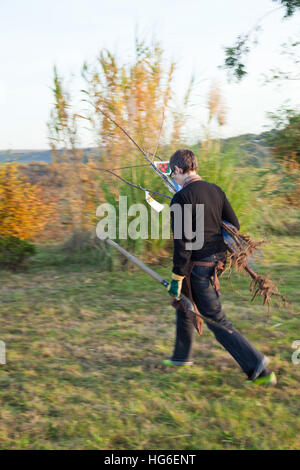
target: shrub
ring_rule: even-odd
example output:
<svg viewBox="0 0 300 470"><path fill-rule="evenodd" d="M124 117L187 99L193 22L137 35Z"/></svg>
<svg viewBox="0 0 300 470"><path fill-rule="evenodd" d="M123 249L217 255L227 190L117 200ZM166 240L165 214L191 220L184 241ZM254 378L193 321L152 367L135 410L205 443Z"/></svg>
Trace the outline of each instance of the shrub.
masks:
<svg viewBox="0 0 300 470"><path fill-rule="evenodd" d="M0 165L0 237L12 236L22 240L31 239L43 230L49 219L55 214L54 201L45 202L42 189L37 185L31 185L26 178L19 170L18 164L12 163Z"/></svg>
<svg viewBox="0 0 300 470"><path fill-rule="evenodd" d="M104 270L113 271L113 266L112 249L102 241L93 233L87 230L80 231L75 231L66 242L62 244L60 249L63 256L63 263L85 265L95 265Z"/></svg>
<svg viewBox="0 0 300 470"><path fill-rule="evenodd" d="M240 223L242 232L248 231L255 232L260 223L260 215L263 205L261 198L261 191L259 187L260 180L258 178L256 169L252 167L244 167L240 166L239 155L233 150L229 150L223 153L219 153L213 148L207 151L203 146L199 152L196 147L195 154L199 154L198 162L199 166L199 173L202 178L221 187L237 215Z"/></svg>
<svg viewBox="0 0 300 470"><path fill-rule="evenodd" d="M4 237L0 237L0 267L13 270L15 271L19 268L24 267L26 262L30 256L34 255L36 252L35 246L31 243L26 240L22 240L16 237L12 236L6 236Z"/></svg>

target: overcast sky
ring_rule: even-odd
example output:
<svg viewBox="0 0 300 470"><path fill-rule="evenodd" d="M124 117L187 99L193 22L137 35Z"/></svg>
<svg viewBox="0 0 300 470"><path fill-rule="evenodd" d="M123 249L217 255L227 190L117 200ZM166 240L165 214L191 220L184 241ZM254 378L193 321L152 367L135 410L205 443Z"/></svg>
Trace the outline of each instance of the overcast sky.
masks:
<svg viewBox="0 0 300 470"><path fill-rule="evenodd" d="M60 0L0 0L0 34L1 44L0 81L0 149L49 149L46 125L53 101L50 90L53 66L57 65L59 72L68 82L72 74L79 76L83 61L92 62L101 48L105 47L117 53L121 62L129 61L133 56L136 24L142 36L152 39L153 33L165 49L165 59L174 59L178 64L175 89L180 99L192 73L196 74L198 84L194 94L190 130L196 138L201 138L202 127L207 118L206 100L211 81L218 80L228 109L228 123L222 131L224 137L250 132L256 133L265 130L269 122L266 117L267 112L276 110L288 99L295 105L300 103L299 82L287 82L279 89L273 85L263 86L262 74L277 66L287 67L279 52L281 43L297 35L300 29L300 13L288 20L282 21L283 12L279 10L266 17L262 24L263 30L259 36L260 45L253 48L248 60L249 76L239 84L227 82L227 74L217 68L224 60L223 47L232 45L238 34L246 32L267 12L277 7L271 0ZM83 133L82 146L94 145L89 133Z"/></svg>

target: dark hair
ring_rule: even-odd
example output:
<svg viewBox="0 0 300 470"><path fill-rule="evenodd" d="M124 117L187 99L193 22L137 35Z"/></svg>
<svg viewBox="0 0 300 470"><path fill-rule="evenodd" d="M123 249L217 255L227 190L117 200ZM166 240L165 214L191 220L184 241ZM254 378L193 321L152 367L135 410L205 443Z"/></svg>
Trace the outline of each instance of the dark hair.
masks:
<svg viewBox="0 0 300 470"><path fill-rule="evenodd" d="M182 169L184 173L198 169L197 159L192 151L187 149L178 149L171 157L169 163L171 171L175 171L175 165Z"/></svg>

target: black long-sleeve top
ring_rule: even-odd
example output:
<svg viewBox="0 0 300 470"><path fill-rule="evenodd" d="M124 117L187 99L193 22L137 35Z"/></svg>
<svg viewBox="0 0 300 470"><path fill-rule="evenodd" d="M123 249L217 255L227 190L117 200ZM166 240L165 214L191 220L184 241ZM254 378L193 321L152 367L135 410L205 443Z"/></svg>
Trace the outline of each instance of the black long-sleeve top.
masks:
<svg viewBox="0 0 300 470"><path fill-rule="evenodd" d="M182 211L182 237L179 239L174 238L173 253L173 273L184 276L188 274L188 266L190 261L200 260L212 254L219 252L225 252L227 248L223 240L221 229L221 219L229 222L239 229L240 227L238 219L223 190L215 184L203 180L199 180L190 183L174 195L171 201L170 208L175 204L180 204ZM192 209L191 213L192 217L192 230L196 231L196 204L204 204L204 241L202 249L187 250L185 244L196 239L186 239L184 231L184 204L191 204ZM174 214L171 210L171 226L174 235ZM197 235L201 228L197 226Z"/></svg>

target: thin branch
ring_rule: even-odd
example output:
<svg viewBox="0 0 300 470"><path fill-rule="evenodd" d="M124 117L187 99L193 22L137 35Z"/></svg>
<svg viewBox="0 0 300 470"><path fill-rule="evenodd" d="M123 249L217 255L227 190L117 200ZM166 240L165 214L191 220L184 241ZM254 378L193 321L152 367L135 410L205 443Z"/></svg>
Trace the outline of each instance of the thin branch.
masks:
<svg viewBox="0 0 300 470"><path fill-rule="evenodd" d="M248 36L254 31L252 30L256 30L258 26L262 23L264 19L278 10L284 8L284 6L282 5L278 6L278 7L271 10L270 10L264 14L256 20L256 23L251 27L246 35L246 36L250 37Z"/></svg>
<svg viewBox="0 0 300 470"><path fill-rule="evenodd" d="M170 199L172 199L172 197L159 192L154 191L149 189L144 188L138 185L136 185L118 175L111 170L106 169L97 167L95 169L99 170L100 171L104 171L109 173L116 177L130 186L143 191L145 192L147 191L152 194L154 194Z"/></svg>
<svg viewBox="0 0 300 470"><path fill-rule="evenodd" d="M161 161L162 161L162 157L161 159L159 156L148 151L145 152L149 155L157 158Z"/></svg>
<svg viewBox="0 0 300 470"><path fill-rule="evenodd" d="M149 164L140 164L142 165L137 165L127 166L116 168L112 168L111 171L115 171L120 170L133 168L142 167L150 167Z"/></svg>
<svg viewBox="0 0 300 470"><path fill-rule="evenodd" d="M95 108L103 115L120 129L129 139L140 151L142 153L153 169L163 180L164 182L167 186L170 191L174 193L176 192L176 190L175 186L171 182L166 175L165 175L153 164L151 160L148 156L146 151L143 150L124 128L113 119L97 105L95 105Z"/></svg>
<svg viewBox="0 0 300 470"><path fill-rule="evenodd" d="M163 126L165 118L165 115L163 111L163 113L162 120L160 129L158 138L154 154L155 155L157 151L159 143L161 136ZM152 163L154 159L154 158L153 156Z"/></svg>

